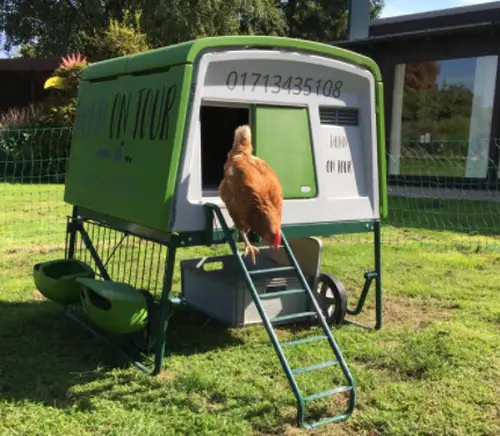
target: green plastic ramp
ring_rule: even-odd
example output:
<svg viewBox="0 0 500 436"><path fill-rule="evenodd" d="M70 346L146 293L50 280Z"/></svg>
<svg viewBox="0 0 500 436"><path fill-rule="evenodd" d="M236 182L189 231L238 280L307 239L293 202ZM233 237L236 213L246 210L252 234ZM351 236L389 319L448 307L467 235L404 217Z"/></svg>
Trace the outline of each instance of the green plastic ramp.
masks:
<svg viewBox="0 0 500 436"><path fill-rule="evenodd" d="M328 325L316 300L291 250L285 235L282 232L282 245L291 262L291 266L249 271L245 264L234 240L232 230L228 227L221 210L217 205L206 203L208 223L212 226L214 214L220 224L224 238L231 247L233 254L238 258L240 266L253 300L261 318L297 401L297 421L301 427L311 429L328 423L344 421L352 414L356 402L355 383ZM284 354L282 349L319 341L327 341L334 355L334 359L305 367L292 368ZM301 392L295 376L337 365L341 370L345 383L328 390L305 396ZM279 342L272 325L285 320L298 320L306 317L314 317L318 320L323 332L322 335L311 336L288 342ZM310 311L269 318L263 309L262 300L293 293L306 293L310 304ZM306 422L305 413L307 404L319 399L336 395L345 392L349 393L348 403L346 409L343 413L311 422ZM259 295L253 281L255 277L271 276L286 271L294 271L302 288Z"/></svg>

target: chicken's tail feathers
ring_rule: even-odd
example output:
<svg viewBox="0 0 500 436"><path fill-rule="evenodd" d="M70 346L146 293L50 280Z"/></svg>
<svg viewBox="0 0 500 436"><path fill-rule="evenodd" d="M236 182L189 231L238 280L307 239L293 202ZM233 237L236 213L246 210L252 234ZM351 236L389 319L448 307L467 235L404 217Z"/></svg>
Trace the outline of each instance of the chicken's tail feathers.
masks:
<svg viewBox="0 0 500 436"><path fill-rule="evenodd" d="M249 125L241 125L235 129L234 136L233 147L243 146L243 147L247 146L251 146L252 137L251 130Z"/></svg>

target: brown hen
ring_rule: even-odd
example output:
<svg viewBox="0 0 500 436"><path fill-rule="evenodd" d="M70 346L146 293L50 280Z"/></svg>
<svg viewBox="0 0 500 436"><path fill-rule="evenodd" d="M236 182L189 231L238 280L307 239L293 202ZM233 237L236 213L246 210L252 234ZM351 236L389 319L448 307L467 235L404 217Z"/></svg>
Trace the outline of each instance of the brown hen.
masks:
<svg viewBox="0 0 500 436"><path fill-rule="evenodd" d="M283 195L282 186L275 172L264 160L252 155L253 150L252 143L251 131L248 125L242 125L235 130L232 148L228 154L224 169L224 176L219 187L220 197L225 204L235 226L241 233L245 246L244 256L250 255L254 264L256 263L255 255L259 252L258 248L251 245L248 239L247 235L251 230L257 234L273 248L278 248L281 244L281 225L283 202Z"/></svg>

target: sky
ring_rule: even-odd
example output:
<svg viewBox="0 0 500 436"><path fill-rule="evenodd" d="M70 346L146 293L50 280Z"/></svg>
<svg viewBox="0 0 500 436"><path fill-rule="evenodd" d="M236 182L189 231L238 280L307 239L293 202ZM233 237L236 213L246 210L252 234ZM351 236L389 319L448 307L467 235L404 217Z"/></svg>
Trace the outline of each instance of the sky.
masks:
<svg viewBox="0 0 500 436"><path fill-rule="evenodd" d="M385 7L382 13L381 17L389 17L409 14L449 8L463 6L473 5L492 2L496 0L385 0ZM0 58L4 58L8 55L0 49ZM0 40L2 39L0 34Z"/></svg>
<svg viewBox="0 0 500 436"><path fill-rule="evenodd" d="M415 13L425 12L434 10L465 6L477 5L478 4L489 3L497 0L385 0L385 7L382 12L381 17L390 17Z"/></svg>

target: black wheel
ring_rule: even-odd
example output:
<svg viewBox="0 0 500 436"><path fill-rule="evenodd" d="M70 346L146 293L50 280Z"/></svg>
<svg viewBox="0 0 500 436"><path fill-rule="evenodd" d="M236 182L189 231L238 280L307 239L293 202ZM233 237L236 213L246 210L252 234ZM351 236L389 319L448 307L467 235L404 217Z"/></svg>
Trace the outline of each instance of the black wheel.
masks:
<svg viewBox="0 0 500 436"><path fill-rule="evenodd" d="M347 311L347 294L344 286L341 281L331 274L320 273L317 280L317 288L316 299L329 325L339 326L343 321Z"/></svg>

